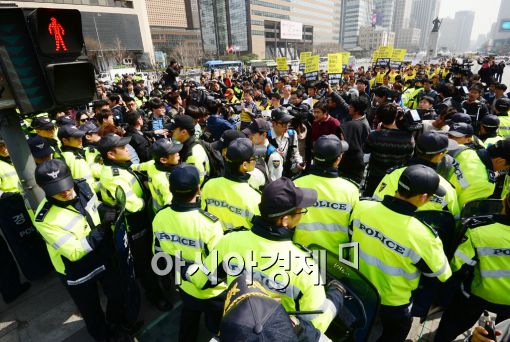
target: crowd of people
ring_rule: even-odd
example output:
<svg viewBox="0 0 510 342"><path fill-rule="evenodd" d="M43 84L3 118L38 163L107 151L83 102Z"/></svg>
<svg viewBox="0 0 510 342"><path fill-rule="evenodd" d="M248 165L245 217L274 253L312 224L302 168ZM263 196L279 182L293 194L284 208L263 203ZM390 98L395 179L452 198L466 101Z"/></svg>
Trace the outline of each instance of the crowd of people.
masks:
<svg viewBox="0 0 510 342"><path fill-rule="evenodd" d="M404 341L410 330L413 316L424 316L415 302L417 290L430 283L444 294L428 301L445 309L435 339L449 342L473 326L485 309L498 314L498 322L510 318L510 262L510 203L508 170L510 166L510 99L492 60L484 59L479 74L472 74L470 63L453 59L437 64L402 65L401 70L382 66L346 68L339 82L329 82L327 72L321 72L317 80L307 81L306 75L293 72L229 70L202 74L198 81L180 77L180 66L172 60L165 76L149 92L144 80L127 75L117 78L110 88L97 81L97 98L87 110L68 110L39 115L24 122L29 146L37 166L35 179L47 196L33 214L34 225L45 241L52 264L81 313L91 337L99 341L126 340L142 326L135 307L140 304L118 289L123 286L113 254L112 231L121 214L116 206L119 186L124 190L127 234L136 274L147 299L161 311L172 310L178 295L182 302L179 341L196 341L202 314L208 330L222 341L264 338L309 341L325 340L329 323L338 318L347 326L355 326L355 319L344 303L352 298L340 280L316 281L312 273L292 271L300 265L292 260L304 258L309 268L318 267L308 248L315 245L337 256L341 244L357 242L357 252L344 257L359 259L359 271L380 292L380 341ZM263 329L260 321L248 320L251 310L238 310L243 314L227 315L236 292L254 290L253 285L239 285L250 273L263 299L277 298L288 313L281 328ZM442 241L442 236L419 212L451 216L451 222L467 227L461 239L449 254L453 241ZM6 145L0 139L0 188L2 196L21 191ZM0 280L2 295L8 303L29 288L12 268ZM481 212L477 220L460 220L464 206L486 198L501 201L501 212ZM153 256L163 251L182 267L165 276L157 275ZM234 276L221 266L225 256L234 253L254 262L250 270L246 264L235 265L240 271ZM293 256L286 269L282 258L268 264L267 253ZM101 309L98 282L108 300L106 312ZM484 340L479 330L472 340ZM1 238L3 254L9 254ZM253 324L247 331L238 327Z"/></svg>

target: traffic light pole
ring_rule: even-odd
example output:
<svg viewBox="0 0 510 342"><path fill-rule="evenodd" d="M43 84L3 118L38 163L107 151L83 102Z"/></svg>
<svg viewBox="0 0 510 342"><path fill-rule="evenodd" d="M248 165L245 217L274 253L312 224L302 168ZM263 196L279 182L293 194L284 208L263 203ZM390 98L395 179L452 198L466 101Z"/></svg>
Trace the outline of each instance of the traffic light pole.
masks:
<svg viewBox="0 0 510 342"><path fill-rule="evenodd" d="M22 185L25 199L35 213L39 203L43 200L45 196L43 190L35 183L35 170L36 166L20 124L20 117L14 108L0 109L0 132L2 137L5 142L10 155L11 160L15 168Z"/></svg>

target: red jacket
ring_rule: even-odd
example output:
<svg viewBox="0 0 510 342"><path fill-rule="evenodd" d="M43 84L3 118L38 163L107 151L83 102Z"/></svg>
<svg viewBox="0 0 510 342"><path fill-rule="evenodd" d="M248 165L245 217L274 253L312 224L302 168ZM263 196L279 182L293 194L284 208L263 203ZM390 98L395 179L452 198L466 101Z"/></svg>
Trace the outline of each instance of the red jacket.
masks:
<svg viewBox="0 0 510 342"><path fill-rule="evenodd" d="M312 141L315 142L320 136L332 134L338 136L340 139L340 121L335 118L329 115L327 119L319 122L314 121L312 125Z"/></svg>

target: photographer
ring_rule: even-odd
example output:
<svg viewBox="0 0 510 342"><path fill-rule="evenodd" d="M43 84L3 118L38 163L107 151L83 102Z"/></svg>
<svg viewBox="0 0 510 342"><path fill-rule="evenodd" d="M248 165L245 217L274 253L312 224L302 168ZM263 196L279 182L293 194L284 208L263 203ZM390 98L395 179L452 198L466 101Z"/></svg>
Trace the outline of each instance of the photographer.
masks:
<svg viewBox="0 0 510 342"><path fill-rule="evenodd" d="M181 66L175 60L171 60L170 64L166 70L166 74L164 76L164 80L165 84L171 86L174 91L178 90L177 78L180 74Z"/></svg>
<svg viewBox="0 0 510 342"><path fill-rule="evenodd" d="M398 129L396 124L398 108L395 104L388 103L378 107L376 115L382 121L377 130L370 133L367 140L364 145L363 149L364 153L370 153L368 169L368 174L365 186L364 196L372 196L377 186L389 169L396 166L402 166L412 157L414 150L414 140L412 132Z"/></svg>
<svg viewBox="0 0 510 342"><path fill-rule="evenodd" d="M224 104L219 100L211 100L208 107L210 114L207 120L207 124L206 124L208 131L212 134L213 140L217 141L220 139L224 131L237 128L234 122L228 120L234 112L234 110L232 106L228 104ZM228 90L232 91L232 97L234 96L232 89L228 89L226 94L230 94Z"/></svg>

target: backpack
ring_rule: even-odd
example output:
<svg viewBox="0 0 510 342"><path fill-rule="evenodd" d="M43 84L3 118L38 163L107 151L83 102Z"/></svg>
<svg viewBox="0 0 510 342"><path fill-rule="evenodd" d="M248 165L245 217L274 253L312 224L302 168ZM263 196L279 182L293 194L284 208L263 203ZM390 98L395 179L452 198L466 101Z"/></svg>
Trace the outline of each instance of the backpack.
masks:
<svg viewBox="0 0 510 342"><path fill-rule="evenodd" d="M198 144L202 146L209 160L209 164L210 168L209 173L206 177L206 179L216 178L223 176L225 168L223 158L219 150L214 149L211 143L204 141L198 138L193 144L190 149L190 154L193 147Z"/></svg>

